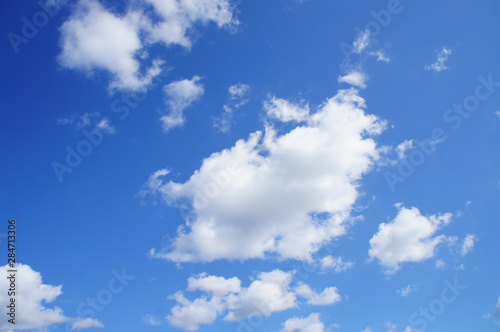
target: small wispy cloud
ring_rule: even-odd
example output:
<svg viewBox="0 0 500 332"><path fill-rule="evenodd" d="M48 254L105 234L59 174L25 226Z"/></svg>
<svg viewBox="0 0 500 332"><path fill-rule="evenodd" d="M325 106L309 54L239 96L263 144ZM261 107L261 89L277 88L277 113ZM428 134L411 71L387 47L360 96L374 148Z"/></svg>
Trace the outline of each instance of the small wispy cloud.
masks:
<svg viewBox="0 0 500 332"><path fill-rule="evenodd" d="M426 65L425 68L427 70L431 70L436 72L440 72L447 69L446 63L449 59L449 57L452 53L452 52L451 48L447 48L446 46L440 50L438 51L437 58L436 62L430 65Z"/></svg>
<svg viewBox="0 0 500 332"><path fill-rule="evenodd" d="M67 118L59 118L56 120L58 125L75 127L78 130L88 129L93 128L100 131L110 134L114 134L116 131L114 127L109 119L105 117L101 117L100 113L96 112L91 113L85 113L82 115L73 115Z"/></svg>
<svg viewBox="0 0 500 332"><path fill-rule="evenodd" d="M216 130L220 132L227 133L230 131L234 112L244 105L249 101L250 88L247 84L239 83L231 86L228 90L228 102L223 106L223 110L222 115L218 118L214 119L213 125Z"/></svg>

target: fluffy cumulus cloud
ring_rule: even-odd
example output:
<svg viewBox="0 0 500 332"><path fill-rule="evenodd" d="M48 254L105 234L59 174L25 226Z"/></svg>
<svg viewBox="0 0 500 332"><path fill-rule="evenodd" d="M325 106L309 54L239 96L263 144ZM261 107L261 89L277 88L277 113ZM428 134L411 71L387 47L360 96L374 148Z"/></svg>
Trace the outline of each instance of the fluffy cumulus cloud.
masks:
<svg viewBox="0 0 500 332"><path fill-rule="evenodd" d="M356 87L364 89L367 85L366 84L367 79L368 81L368 77L365 73L358 71L352 71L347 74L347 75L339 77L338 80L339 83L346 83Z"/></svg>
<svg viewBox="0 0 500 332"><path fill-rule="evenodd" d="M324 325L320 319L319 313L311 313L307 318L300 317L302 318L295 317L287 320L283 325L281 332L293 332L297 331L302 332L322 332L326 330Z"/></svg>
<svg viewBox="0 0 500 332"><path fill-rule="evenodd" d="M341 301L341 296L337 292L337 287L331 287L324 289L322 293L318 293L312 290L308 285L303 283L299 283L295 290L297 294L307 299L307 303L313 305L327 305L336 303Z"/></svg>
<svg viewBox="0 0 500 332"><path fill-rule="evenodd" d="M436 62L430 65L426 65L424 69L431 70L436 72L440 72L447 69L446 63L449 59L449 57L452 53L452 49L445 47L444 46L441 50L437 51L437 57Z"/></svg>
<svg viewBox="0 0 500 332"><path fill-rule="evenodd" d="M75 6L73 13L61 27L61 52L59 56L60 63L67 68L81 70L89 74L97 70L103 70L111 74L112 78L110 85L111 89L139 90L147 88L155 77L162 71L163 60L149 58L148 49L153 43L160 43L166 46L179 45L189 49L193 42L192 33L196 25L214 22L220 28L234 26L239 23L234 17L228 0L185 0L171 1L149 0L135 1L128 11L120 14L111 12L96 0L80 0Z"/></svg>
<svg viewBox="0 0 500 332"><path fill-rule="evenodd" d="M228 103L223 106L223 110L222 114L219 118L215 119L213 124L217 131L227 133L230 131L233 117L235 112L249 101L250 86L242 83L237 84L233 85L228 89Z"/></svg>
<svg viewBox="0 0 500 332"><path fill-rule="evenodd" d="M264 103L264 109L266 110L268 118L274 118L283 122L287 122L292 121L299 122L304 121L309 118L310 114L309 106L291 102L284 99L277 98L273 96L273 97L268 100Z"/></svg>
<svg viewBox="0 0 500 332"><path fill-rule="evenodd" d="M103 324L99 321L95 319L91 318L79 318L75 319L71 327L71 331L91 328L104 328Z"/></svg>
<svg viewBox="0 0 500 332"><path fill-rule="evenodd" d="M56 298L62 294L62 286L54 286L43 283L41 274L33 270L30 266L23 264L17 264L15 301L16 305L16 310L15 324L16 330L38 329L42 330L54 325L72 321L72 330L93 327L102 327L101 323L95 319L71 318L65 316L59 307L50 305ZM9 289L10 282L7 276L9 276L9 266L0 266L0 288L4 290ZM11 298L6 292L0 292L0 306L5 309L10 303ZM0 329L3 331L10 331L13 325L7 321L4 316L0 323ZM2 311L5 315L6 309Z"/></svg>
<svg viewBox="0 0 500 332"><path fill-rule="evenodd" d="M164 131L167 132L173 128L183 125L186 120L183 112L194 104L204 93L204 88L202 83L200 82L201 78L198 76L194 76L190 79L185 79L173 82L164 87L164 91L166 98L166 103L169 110L169 114L163 115L160 119Z"/></svg>
<svg viewBox="0 0 500 332"><path fill-rule="evenodd" d="M62 50L59 57L60 62L64 67L82 70L90 74L97 69L106 70L112 75L111 88L140 90L151 83L152 78L161 72L161 60L154 60L141 74L141 64L138 54L143 47L139 34L145 19L140 12L130 12L122 16L118 16L108 11L97 0L83 0L78 2L75 10L71 16L61 27L61 46Z"/></svg>
<svg viewBox="0 0 500 332"><path fill-rule="evenodd" d="M205 295L190 301L181 291L171 296L177 303L166 318L172 325L189 330L196 330L203 324L211 324L221 315L225 321L234 321L255 316L268 316L273 313L287 310L298 306L297 296L304 297L311 305L326 305L341 301L335 287L326 288L319 294L311 290L307 285L300 283L294 289L291 284L293 273L279 270L268 272L260 272L257 277L248 287L242 287L239 279L235 277L228 279L221 277L202 274L188 279L188 286L185 290L191 292L200 291Z"/></svg>
<svg viewBox="0 0 500 332"><path fill-rule="evenodd" d="M352 221L351 210L359 195L358 184L363 175L370 171L379 154L374 138L384 130L385 123L375 116L365 113L363 100L355 89L341 90L326 101L311 115L307 107L272 98L271 118L282 121L301 120L300 125L280 135L273 126L273 122L266 124L265 133L258 131L251 134L248 139L241 139L231 148L215 153L203 160L201 167L184 183L169 181L166 175L152 174L143 191L159 195L168 205L179 206L187 203L192 209L185 226L180 228L176 237L167 248L152 252L153 256L178 262L197 261L212 261L218 259L233 259L264 258L270 256L307 260L326 243L344 234L348 225Z"/></svg>
<svg viewBox="0 0 500 332"><path fill-rule="evenodd" d="M451 221L452 214L448 213L437 215L433 215L429 217L423 216L417 208L413 207L409 209L401 206L399 212L395 219L388 223L380 223L378 232L371 238L370 243L369 255L373 258L378 259L383 266L387 268L387 272L394 272L398 270L401 263L408 262L419 262L434 257L435 247L445 239L445 235L433 236L441 226L446 225Z"/></svg>

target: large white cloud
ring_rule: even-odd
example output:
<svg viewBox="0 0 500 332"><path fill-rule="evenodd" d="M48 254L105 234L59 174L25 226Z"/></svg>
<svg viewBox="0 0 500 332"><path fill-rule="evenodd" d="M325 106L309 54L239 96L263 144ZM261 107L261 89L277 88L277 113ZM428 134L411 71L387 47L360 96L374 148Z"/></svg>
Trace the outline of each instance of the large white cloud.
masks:
<svg viewBox="0 0 500 332"><path fill-rule="evenodd" d="M188 286L185 291L200 291L204 293L201 297L191 300L187 299L183 292L178 292L169 298L176 300L177 304L172 308L170 314L166 318L172 325L189 330L197 330L201 324L212 324L220 316L224 315L224 321L234 321L255 316L268 316L273 313L279 312L298 307L297 295L305 298L310 305L325 305L337 303L342 298L337 293L337 287L327 287L319 294L311 290L309 286L301 282L292 288L293 273L277 270L259 273L256 279L247 287L241 287L241 281L235 277L228 279L221 277L203 274L188 279Z"/></svg>
<svg viewBox="0 0 500 332"><path fill-rule="evenodd" d="M239 22L233 16L233 9L230 5L228 0L181 0L171 1L143 0L135 1L124 14L112 13L96 0L80 0L69 18L61 27L61 52L59 56L60 63L67 68L81 70L89 74L97 70L104 70L112 74L111 89L139 90L147 88L153 78L161 73L163 60L155 59L151 60L148 54L149 47L155 43L161 43L167 46L178 45L188 48L192 47L193 40L192 36L196 25L214 22L220 27L234 26Z"/></svg>
<svg viewBox="0 0 500 332"><path fill-rule="evenodd" d="M311 313L308 317L304 318L300 318L296 317L289 319L284 323L281 332L292 332L296 331L303 332L321 332L325 331L325 326L321 321L318 313Z"/></svg>
<svg viewBox="0 0 500 332"><path fill-rule="evenodd" d="M281 134L277 133L271 122L266 125L265 134L259 131L252 133L248 139L241 139L231 148L213 154L202 162L202 166L184 184L166 180L166 171L153 174L146 184L142 193L149 192L160 195L168 205L191 204L193 215L189 217L185 227L181 227L170 248L165 248L159 252L153 251L154 256L178 262L195 261L212 261L218 259L237 259L262 258L272 255L303 260L311 259L311 255L334 238L343 235L351 217L350 212L358 196L358 182L380 156L373 137L381 133L386 124L374 115L366 114L363 109L364 101L355 89L340 90L337 95L327 100L312 114L276 110L273 114L295 114L291 117L277 116L284 121L300 119L304 122L288 132ZM274 103L274 107L305 109L289 102Z"/></svg>
<svg viewBox="0 0 500 332"><path fill-rule="evenodd" d="M450 213L435 215L429 217L423 216L417 208L413 207L409 209L401 206L398 214L391 222L380 224L378 232L371 238L370 243L369 255L373 258L377 258L384 267L386 267L388 272L395 272L400 268L399 264L406 262L419 262L434 257L435 246L445 239L445 235L433 236L441 226L446 225L451 221L452 214Z"/></svg>
<svg viewBox="0 0 500 332"><path fill-rule="evenodd" d="M10 287L10 280L6 278L11 275L8 265L0 266L0 290L0 304L2 316L0 323L0 330L5 331L10 331L15 327L15 330L44 329L52 325L73 321L72 325L72 329L81 329L91 327L102 327L102 323L94 319L71 318L64 315L62 309L56 306L51 308L47 305L51 303L62 294L62 286L56 286L43 284L41 274L33 270L30 266L23 264L16 264L15 293L15 311L16 315L15 320L15 325L13 325L7 321L7 307L10 303L11 296L8 296L7 291Z"/></svg>
<svg viewBox="0 0 500 332"><path fill-rule="evenodd" d="M141 26L145 25L145 19L140 12L130 12L122 16L118 16L108 11L96 0L81 0L76 6L75 10L71 16L61 27L61 46L62 50L59 58L62 65L68 68L82 70L91 74L95 69L107 70L113 77L111 84L111 88L140 90L151 83L152 78L161 72L161 60L156 60L147 68L141 68L141 63L138 54L144 45L140 37Z"/></svg>
<svg viewBox="0 0 500 332"><path fill-rule="evenodd" d="M165 86L164 90L166 97L166 103L170 111L169 113L160 118L164 131L168 131L173 128L183 125L186 120L183 112L188 108L204 94L204 88L202 83L200 82L201 78L195 75L190 79L185 79L173 82Z"/></svg>

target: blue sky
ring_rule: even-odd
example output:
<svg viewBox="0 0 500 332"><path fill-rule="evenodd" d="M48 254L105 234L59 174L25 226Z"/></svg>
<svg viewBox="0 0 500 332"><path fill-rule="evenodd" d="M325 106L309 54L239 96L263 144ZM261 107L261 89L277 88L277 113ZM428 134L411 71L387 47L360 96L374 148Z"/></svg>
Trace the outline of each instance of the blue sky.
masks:
<svg viewBox="0 0 500 332"><path fill-rule="evenodd" d="M17 219L18 295L17 326L5 320L7 265L1 267L1 331L99 331L350 331L366 332L465 331L497 331L500 327L499 240L500 158L498 147L500 136L500 45L498 41L500 4L494 1L402 0L375 1L279 0L264 1L200 0L73 1L52 0L26 3L2 2L2 108L1 152L3 163L0 179L3 219ZM0 240L5 245L6 223Z"/></svg>

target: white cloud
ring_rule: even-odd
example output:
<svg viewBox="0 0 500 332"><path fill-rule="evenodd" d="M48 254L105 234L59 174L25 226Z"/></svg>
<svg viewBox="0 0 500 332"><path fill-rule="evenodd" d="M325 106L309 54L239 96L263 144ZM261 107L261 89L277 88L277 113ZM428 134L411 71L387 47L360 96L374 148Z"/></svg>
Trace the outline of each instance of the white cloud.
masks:
<svg viewBox="0 0 500 332"><path fill-rule="evenodd" d="M370 35L370 31L368 30L364 30L353 43L355 53L360 53L364 51L370 44L371 42Z"/></svg>
<svg viewBox="0 0 500 332"><path fill-rule="evenodd" d="M141 75L141 64L137 56L143 45L139 35L145 19L140 12L130 12L123 16L117 16L105 9L97 0L82 0L77 3L76 9L70 17L61 27L61 46L62 50L59 59L63 67L82 70L90 74L96 69L108 71L113 77L110 85L111 89L128 89L135 90L142 89L151 83L152 78L161 72L162 61L157 60L153 61L148 68L144 68Z"/></svg>
<svg viewBox="0 0 500 332"><path fill-rule="evenodd" d="M404 331L405 332L420 332L420 330L413 328L409 326L407 326Z"/></svg>
<svg viewBox="0 0 500 332"><path fill-rule="evenodd" d="M409 293L415 290L415 288L410 285L407 286L399 290L397 290L397 294L402 295L400 296L406 297L410 294Z"/></svg>
<svg viewBox="0 0 500 332"><path fill-rule="evenodd" d="M391 59L381 50L377 50L369 53L369 55L377 57L377 61L382 61L387 63L390 62Z"/></svg>
<svg viewBox="0 0 500 332"><path fill-rule="evenodd" d="M436 62L430 65L426 65L424 69L430 70L434 70L432 71L439 72L448 69L448 67L446 67L446 63L448 60L452 52L452 50L446 47L443 47L438 53Z"/></svg>
<svg viewBox="0 0 500 332"><path fill-rule="evenodd" d="M314 291L307 285L303 283L299 283L299 285L295 288L295 292L299 295L307 299L307 303L313 305L328 305L336 303L341 301L341 296L337 292L337 287L331 287L324 289L322 293L319 294Z"/></svg>
<svg viewBox="0 0 500 332"><path fill-rule="evenodd" d="M69 126L73 126L79 130L88 129L93 127L93 130L97 130L109 134L114 134L116 131L110 120L106 117L101 117L100 112L87 113L87 112L80 116L73 115L68 118L57 118L57 125Z"/></svg>
<svg viewBox="0 0 500 332"><path fill-rule="evenodd" d="M142 317L143 321L146 325L154 326L158 326L163 324L163 322L161 319L150 314L147 314Z"/></svg>
<svg viewBox="0 0 500 332"><path fill-rule="evenodd" d="M366 74L359 71L352 71L347 74L347 75L339 77L338 80L339 83L346 83L356 87L362 88L362 89L366 88L366 82L368 78Z"/></svg>
<svg viewBox="0 0 500 332"><path fill-rule="evenodd" d="M287 320L283 325L281 332L293 332L298 330L300 332L324 332L325 328L324 324L320 321L319 313L311 313L308 317L304 318L299 318L295 317Z"/></svg>
<svg viewBox="0 0 500 332"><path fill-rule="evenodd" d="M178 293L173 298L179 303L173 307L170 314L165 318L174 326L191 331L197 330L201 324L212 324L220 313L224 308L224 306L221 302L220 298L214 296L210 301L205 298L200 298L193 301L192 302L186 299L182 294Z"/></svg>
<svg viewBox="0 0 500 332"><path fill-rule="evenodd" d="M452 214L448 213L426 217L421 215L419 210L415 207L409 208L401 207L396 218L389 223L383 223L379 225L379 231L371 238L369 254L371 258L377 258L383 266L387 268L387 272L392 273L398 270L400 263L409 262L419 262L433 257L436 245L443 241L445 237L443 235L433 237L440 226L448 224L451 220Z"/></svg>
<svg viewBox="0 0 500 332"><path fill-rule="evenodd" d="M396 147L396 152L397 150L399 160L401 160L406 159L407 155L406 152L414 147L414 141L412 140L405 140Z"/></svg>
<svg viewBox="0 0 500 332"><path fill-rule="evenodd" d="M366 328L361 332L373 332L373 331L370 327L368 327Z"/></svg>
<svg viewBox="0 0 500 332"><path fill-rule="evenodd" d="M222 114L219 118L215 119L213 124L216 129L220 132L227 133L230 131L232 119L235 111L236 111L241 107L246 104L249 100L250 87L245 84L239 83L232 86L228 89L228 103L223 106L223 110Z"/></svg>
<svg viewBox="0 0 500 332"><path fill-rule="evenodd" d="M489 318L493 319L500 320L500 296L499 299L495 308L495 311L491 314L486 315L485 318ZM497 323L500 325L500 322Z"/></svg>
<svg viewBox="0 0 500 332"><path fill-rule="evenodd" d="M198 290L202 291L216 295L221 296L225 295L229 293L237 293L241 291L241 281L235 277L228 279L222 277L210 276L206 276L206 274L202 274L197 277L199 278L190 277L188 280L188 291L194 291Z"/></svg>
<svg viewBox="0 0 500 332"><path fill-rule="evenodd" d="M56 286L43 284L41 274L33 270L30 266L23 264L16 264L17 271L16 276L16 288L15 297L16 311L15 324L16 330L31 329L44 329L52 325L73 321L73 325L72 329L91 327L86 325L91 325L97 327L102 324L96 320L89 321L82 318L72 318L64 316L63 312L57 305L49 309L48 305L57 299L56 298L62 294L62 286ZM0 266L0 288L4 290L9 289L10 280L7 278L10 274L8 265ZM10 303L11 298L5 290L0 293L0 306L5 309ZM0 329L3 331L10 331L13 325L7 321L8 316L6 315L0 322Z"/></svg>
<svg viewBox="0 0 500 332"><path fill-rule="evenodd" d="M155 177L154 186L149 188L151 193L160 195L167 204L175 206L187 201L191 203L193 215L178 232L177 237L171 244L171 249L164 249L153 256L178 262L197 261L212 261L218 259L236 259L263 258L273 255L284 258L307 260L326 243L344 234L351 220L350 212L359 194L357 190L358 182L364 174L370 171L379 154L373 137L381 133L386 124L374 115L367 115L362 109L364 102L355 89L340 90L337 95L329 99L313 114L307 116L308 111L295 111L307 122L282 135L278 135L272 125L268 124L264 137L260 131L252 133L247 140L240 140L231 148L213 154L204 160L201 167L184 183L167 182L164 175ZM290 114L288 102L274 103L275 114ZM224 170L234 162L238 166L238 173L231 175ZM200 195L205 198L204 203L199 199Z"/></svg>
<svg viewBox="0 0 500 332"><path fill-rule="evenodd" d="M476 237L474 234L468 234L464 239L461 249L461 254L462 256L466 256L473 248L475 243Z"/></svg>
<svg viewBox="0 0 500 332"><path fill-rule="evenodd" d="M185 79L173 82L165 86L164 90L166 97L166 103L170 111L170 113L161 117L160 119L164 130L166 132L175 127L182 126L185 122L184 111L200 98L204 93L204 88L202 83L200 83L201 78L198 76L193 76L191 80Z"/></svg>
<svg viewBox="0 0 500 332"><path fill-rule="evenodd" d="M193 33L197 24L205 25L211 22L216 23L219 28L232 27L238 24L237 19L233 17L232 8L228 0L180 0L176 1L146 0L135 1L133 6L125 14L111 13L96 0L80 0L77 4L69 19L61 26L61 51L59 59L62 66L72 69L78 69L90 74L97 70L103 70L112 74L111 89L140 90L146 89L151 83L153 78L161 73L164 61L157 59L149 60L148 49L152 44L161 43L168 47L174 45L179 45L189 49L193 43Z"/></svg>
<svg viewBox="0 0 500 332"><path fill-rule="evenodd" d="M156 12L162 19L161 21L152 25L150 29L150 37L153 42L163 42L166 46L179 45L190 48L193 42L191 34L194 28L196 23L207 24L211 22L216 23L219 28L227 27L231 28L238 24L238 20L234 17L232 12L233 8L228 0L179 0L174 2L161 0L146 0L145 2L152 4Z"/></svg>
<svg viewBox="0 0 500 332"><path fill-rule="evenodd" d="M172 325L189 330L197 330L201 324L212 324L218 317L223 315L225 321L234 321L255 316L268 316L276 312L280 312L297 307L297 296L305 297L310 305L323 305L330 304L340 301L340 297L337 293L337 287L326 288L319 294L313 291L306 285L301 283L294 288L291 287L293 272L285 272L277 269L270 272L260 272L257 277L248 287L241 287L241 281L235 277L227 279L222 277L210 276L203 274L188 279L188 286L185 290L189 292L199 291L204 292L202 296L194 300L190 300L185 297L184 292L178 292L169 298L175 299L177 303L166 318Z"/></svg>
<svg viewBox="0 0 500 332"><path fill-rule="evenodd" d="M323 269L327 269L332 268L336 272L342 272L347 270L353 267L355 263L351 262L344 262L342 257L338 257L336 258L329 255L320 260L322 270Z"/></svg>
<svg viewBox="0 0 500 332"><path fill-rule="evenodd" d="M277 119L284 122L292 121L299 122L304 121L309 118L309 107L307 104L301 105L297 103L293 103L288 101L284 99L277 98L274 96L268 100L264 104L264 108L266 111L268 117Z"/></svg>
<svg viewBox="0 0 500 332"><path fill-rule="evenodd" d="M90 318L79 318L75 319L72 325L71 330L79 330L93 327L96 328L102 328L104 327L102 323L99 320Z"/></svg>

